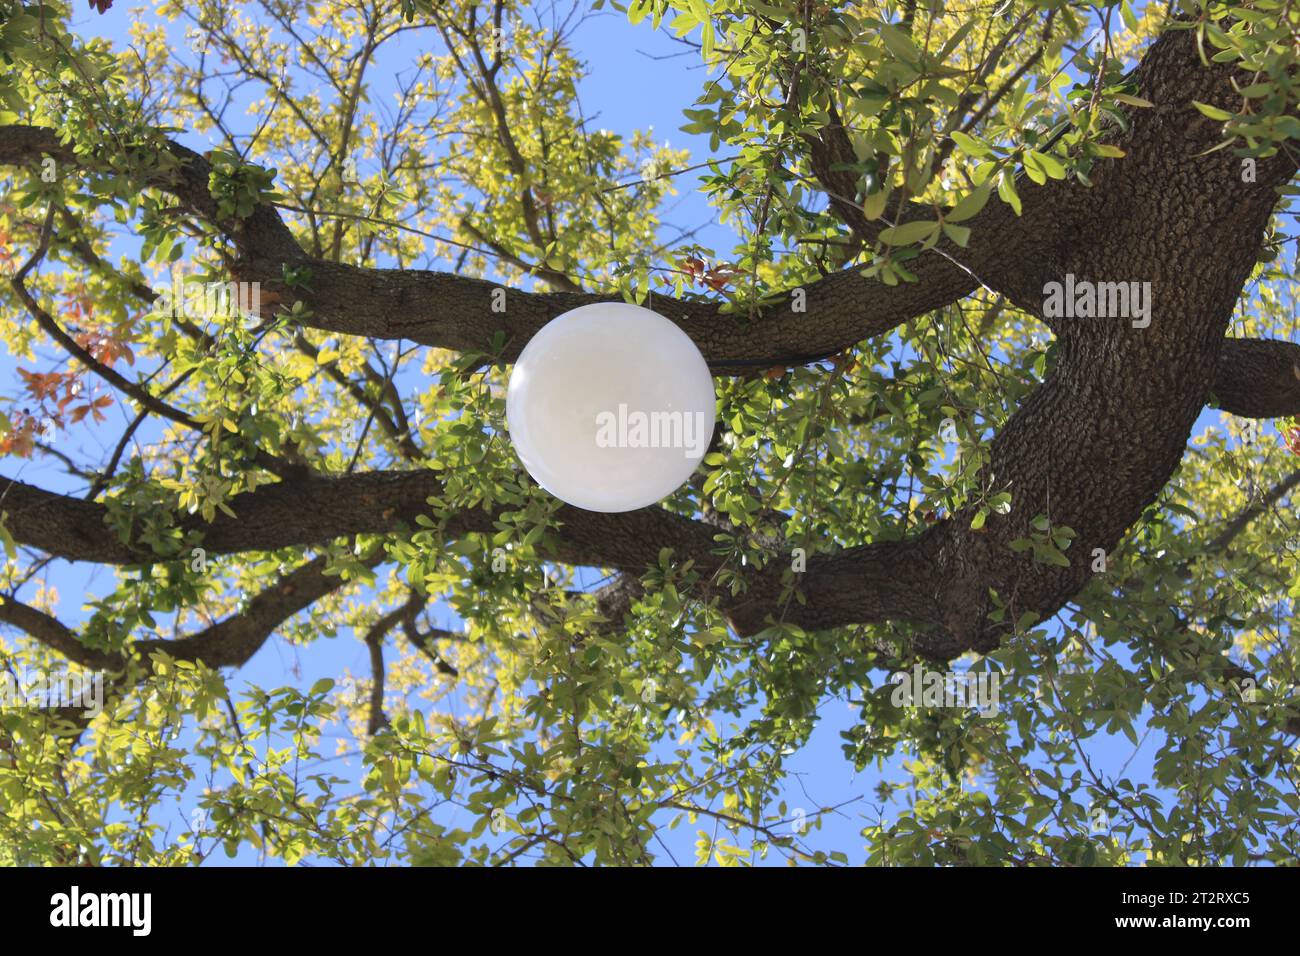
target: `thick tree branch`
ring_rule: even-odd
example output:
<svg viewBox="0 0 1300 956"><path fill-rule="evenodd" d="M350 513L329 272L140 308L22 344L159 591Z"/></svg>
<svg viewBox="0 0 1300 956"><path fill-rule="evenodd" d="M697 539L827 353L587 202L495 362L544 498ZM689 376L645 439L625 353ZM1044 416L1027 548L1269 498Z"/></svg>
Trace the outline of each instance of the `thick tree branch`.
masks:
<svg viewBox="0 0 1300 956"><path fill-rule="evenodd" d="M122 660L117 656L90 648L80 642L73 631L52 615L9 597L0 596L0 620L19 629L68 660L86 667L103 670L121 666Z"/></svg>
<svg viewBox="0 0 1300 956"><path fill-rule="evenodd" d="M274 208L260 203L245 220L221 216L216 199L209 192L209 178L213 168L204 157L189 148L164 138L162 142L164 159L143 175L143 185L159 188L174 195L194 214L210 222L228 236L242 252L276 258L290 263L304 256L302 250ZM91 171L106 171L110 165L92 156L78 156L70 143L62 142L56 129L23 125L0 126L0 165L33 165L46 156L59 162ZM152 143L144 149L154 150Z"/></svg>
<svg viewBox="0 0 1300 956"><path fill-rule="evenodd" d="M1211 393L1221 409L1235 415L1250 418L1275 418L1300 414L1300 345L1280 340L1246 339L1229 338L1224 340Z"/></svg>
<svg viewBox="0 0 1300 956"><path fill-rule="evenodd" d="M288 573L251 599L243 610L195 634L175 640L141 640L129 645L125 654L115 654L88 647L77 638L76 633L51 615L10 598L0 599L0 620L17 627L69 660L89 668L113 672L122 670L129 655L137 653L145 659L154 651L161 651L178 660L201 662L212 668L241 666L254 655L277 628L294 615L345 583L340 576L326 574L326 558L318 557Z"/></svg>
<svg viewBox="0 0 1300 956"><path fill-rule="evenodd" d="M486 353L498 331L507 339L499 359L510 362L539 328L558 314L581 305L610 300L606 294L505 292L505 311L497 311L493 283L464 276L420 270L374 269L306 257L273 207L261 204L247 220L222 219L206 185L212 168L203 156L169 141L169 153L178 168L149 172L144 184L170 191L192 211L225 231L242 255L233 267L239 279L259 282L286 303L300 298L312 309L309 326L332 332L383 339L404 338L425 346ZM865 278L852 269L811 282L764 309L757 319L722 312L719 304L652 295L647 304L682 326L717 372L734 372L774 364L801 364L821 359L966 295L982 281L994 284L1016 301L1032 286L1007 274L1054 230L1055 219L1029 190L1025 217L1017 218L1004 204L992 203L973 222L971 249L951 247L925 254L910 265L919 281L891 286ZM0 127L0 164L35 163L43 154L94 170L95 162L75 156L51 129L26 126ZM306 288L284 284L284 265L307 270ZM797 295L804 311L793 311Z"/></svg>
<svg viewBox="0 0 1300 956"><path fill-rule="evenodd" d="M220 514L209 524L196 515L177 514L174 521L211 555L309 545L356 533L392 533L416 528L416 516L433 514L427 499L443 495L442 485L433 471L382 471L330 477L312 475L266 485L227 500L236 517ZM560 524L554 557L570 563L597 565L640 571L657 559L659 549L667 546L708 566L716 566L720 559L710 554L716 529L658 508L608 515L563 505L555 514ZM143 564L162 560L145 545L122 542L107 523L109 513L105 505L61 495L0 477L0 512L5 512L7 527L18 542L69 560L113 564ZM496 523L504 508L493 511L467 510L451 516L446 527L449 536L500 530Z"/></svg>
<svg viewBox="0 0 1300 956"><path fill-rule="evenodd" d="M1232 375L1234 346L1223 366L1224 335L1277 201L1276 187L1295 175L1295 163L1283 155L1261 162L1259 182L1242 183L1239 162L1224 150L1210 151L1221 139L1220 125L1200 117L1191 100L1232 108L1236 99L1228 67L1200 65L1190 30L1161 35L1134 74L1141 96L1156 105L1131 111L1131 128L1114 136L1127 158L1100 168L1093 189L1070 183L1051 202L1062 224L1057 241L1046 241L1026 270L1039 275L1040 307L1042 283L1072 274L1082 280L1151 282L1151 324L1137 329L1127 318L1057 321L1058 363L1042 386L1025 400L995 438L982 476L991 490L1010 490L1013 509L972 530L973 506L967 506L898 549L897 570L888 581L873 580L879 545L809 562L804 588L808 603L791 602L781 611L784 621L822 628L874 619L877 608L860 608L862 595L903 607L923 593L929 606L905 617L939 626L913 640L916 652L942 659L995 647L1023 612L1050 617L1090 579L1096 549L1109 553L1157 496L1184 453L1189 433L1221 369ZM1013 551L1010 543L1034 538L1036 517L1074 532L1065 567L1034 561L1032 550ZM750 587L751 608L737 611L740 629L753 632L782 587L778 568ZM988 619L998 606L1005 607L1001 624ZM915 590L902 583L915 574Z"/></svg>

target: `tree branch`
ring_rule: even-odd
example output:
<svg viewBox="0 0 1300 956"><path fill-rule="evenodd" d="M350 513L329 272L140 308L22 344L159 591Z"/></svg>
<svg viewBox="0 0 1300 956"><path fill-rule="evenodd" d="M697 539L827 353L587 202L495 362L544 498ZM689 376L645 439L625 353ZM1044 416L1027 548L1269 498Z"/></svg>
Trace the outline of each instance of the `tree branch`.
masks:
<svg viewBox="0 0 1300 956"><path fill-rule="evenodd" d="M119 672L133 653L145 658L154 651L161 651L176 659L203 663L210 668L242 666L259 650L269 636L286 620L345 583L339 575L325 575L326 558L317 557L285 575L247 602L245 609L195 634L175 640L145 640L132 642L123 654L105 652L83 645L72 630L49 614L7 597L0 600L0 621L14 625L70 661L98 670Z"/></svg>
<svg viewBox="0 0 1300 956"><path fill-rule="evenodd" d="M1228 338L1224 340L1212 392L1220 408L1232 414L1249 418L1275 418L1300 414L1300 345L1278 340Z"/></svg>
<svg viewBox="0 0 1300 956"><path fill-rule="evenodd" d="M501 360L512 361L541 326L564 311L612 297L572 292L542 294L505 289L505 311L495 311L494 283L459 275L411 269L375 269L307 257L273 207L261 203L247 220L222 219L206 185L211 168L206 159L181 145L166 141L178 169L146 173L143 184L170 191L194 213L214 223L232 240L242 256L231 266L238 279L259 282L286 302L302 299L313 313L306 324L325 331L383 339L405 338L419 344L459 351L488 352L498 330L507 338ZM925 254L911 265L919 281L891 286L864 277L852 269L819 279L779 297L754 319L722 312L717 302L682 300L652 294L647 304L679 324L701 349L714 371L734 373L775 364L794 365L817 361L966 295L981 281L997 282L1036 245L1055 220L1045 210L1035 214L1034 190L1026 190L1027 215L1018 219L1006 206L994 202L972 221L971 249ZM94 171L96 161L75 155L50 128L25 126L0 127L0 164L21 165L48 155ZM310 270L306 288L284 284L284 265ZM1012 301L1024 295L1025 282L1006 282ZM796 293L804 300L804 312L792 311Z"/></svg>
<svg viewBox="0 0 1300 956"><path fill-rule="evenodd" d="M416 516L433 514L427 499L442 496L443 486L433 471L367 472L331 477L310 475L266 485L226 500L236 517L220 514L209 524L196 515L174 514L175 526L192 533L210 555L318 544L355 533L395 533L416 528ZM577 564L593 564L642 571L665 546L714 568L721 559L710 554L716 529L655 507L617 514L596 513L564 505L555 513L560 526L554 551L557 559ZM105 505L58 494L0 476L0 510L6 513L6 525L16 541L68 560L112 564L148 564L163 560L145 544L121 541L108 524L109 512ZM501 530L496 523L508 509L499 505L495 510L467 510L451 516L447 525L448 536Z"/></svg>

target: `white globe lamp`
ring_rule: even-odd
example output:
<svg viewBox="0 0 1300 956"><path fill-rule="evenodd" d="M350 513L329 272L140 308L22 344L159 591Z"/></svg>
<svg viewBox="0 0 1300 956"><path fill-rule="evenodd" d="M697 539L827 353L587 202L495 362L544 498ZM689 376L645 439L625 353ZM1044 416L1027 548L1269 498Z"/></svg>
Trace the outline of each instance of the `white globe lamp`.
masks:
<svg viewBox="0 0 1300 956"><path fill-rule="evenodd" d="M676 491L695 471L711 441L715 420L715 397L711 373L697 347L676 324L648 309L625 303L596 303L565 312L545 325L526 345L515 364L507 391L507 418L510 437L520 461L539 486L570 505L596 512L624 512L654 504Z"/></svg>

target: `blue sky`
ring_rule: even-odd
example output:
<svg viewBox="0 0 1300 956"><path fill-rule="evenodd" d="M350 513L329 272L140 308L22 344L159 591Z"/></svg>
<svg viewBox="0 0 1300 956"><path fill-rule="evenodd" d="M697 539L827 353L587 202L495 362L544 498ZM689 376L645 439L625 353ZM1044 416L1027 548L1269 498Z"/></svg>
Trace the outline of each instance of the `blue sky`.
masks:
<svg viewBox="0 0 1300 956"><path fill-rule="evenodd" d="M681 133L682 109L691 105L707 78L692 52L645 27L631 27L621 13L607 10L583 23L573 40L591 75L581 88L583 110L593 125L630 135L634 129L654 128L656 139L690 149L693 162L709 155L707 139ZM792 773L786 796L788 805L811 814L819 807L858 801L827 817L814 846L848 851L851 861L861 860L861 814L871 813L874 786L883 777L897 781L905 776L896 760L882 772L856 773L841 751L840 732L854 725L857 713L844 699L826 699L820 709L821 721L810 743L789 761ZM335 638L322 638L304 649L274 638L231 681L232 690L249 683L269 689L289 684L304 688L320 677L340 678L345 670L356 675L368 674L367 650L356 636L344 630ZM714 222L713 212L693 189L694 173L679 178L679 196L670 201L667 236L681 229L700 229L698 242L719 250L729 249L735 237ZM60 612L66 622L83 618L83 594L109 588L110 571L56 562L48 578L62 593ZM154 17L149 8L131 7L121 1L103 17L78 4L76 18L83 35L105 36L121 47L133 19ZM63 436L63 450L85 460L103 460L125 422L112 418L107 426ZM35 458L16 471L13 459L4 461L5 472L54 490L72 490L80 486L61 472L54 460ZM1130 758L1133 747L1123 737L1113 740L1094 739L1090 748L1100 770L1113 771ZM694 861L695 828L684 824L660 836L673 858L684 863ZM11 396L16 390L13 356L0 353L0 395ZM1135 780L1149 780L1153 744L1133 758L1126 774ZM183 133L180 141L201 150L213 144ZM460 818L443 821L468 828L474 821L462 810ZM234 862L256 863L254 852L245 849ZM1218 414L1207 411L1197 429L1218 420ZM176 826L188 815L188 805L176 811ZM441 624L454 625L454 615L444 609ZM210 862L220 864L227 860L219 851ZM371 95L383 95L382 84ZM331 769L348 776L338 765Z"/></svg>

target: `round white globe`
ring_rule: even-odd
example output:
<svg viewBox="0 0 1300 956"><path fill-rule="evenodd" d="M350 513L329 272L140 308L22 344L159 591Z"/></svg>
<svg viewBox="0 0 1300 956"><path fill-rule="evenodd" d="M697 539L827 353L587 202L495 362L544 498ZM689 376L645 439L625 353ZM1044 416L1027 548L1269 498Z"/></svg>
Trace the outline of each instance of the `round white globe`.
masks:
<svg viewBox="0 0 1300 956"><path fill-rule="evenodd" d="M715 419L715 394L708 366L692 340L671 321L646 308L624 303L598 303L571 310L550 321L527 343L514 366L507 393L507 419L511 441L521 462L535 481L554 496L576 507L599 512L624 512L648 506L675 492L693 473L711 442Z"/></svg>

